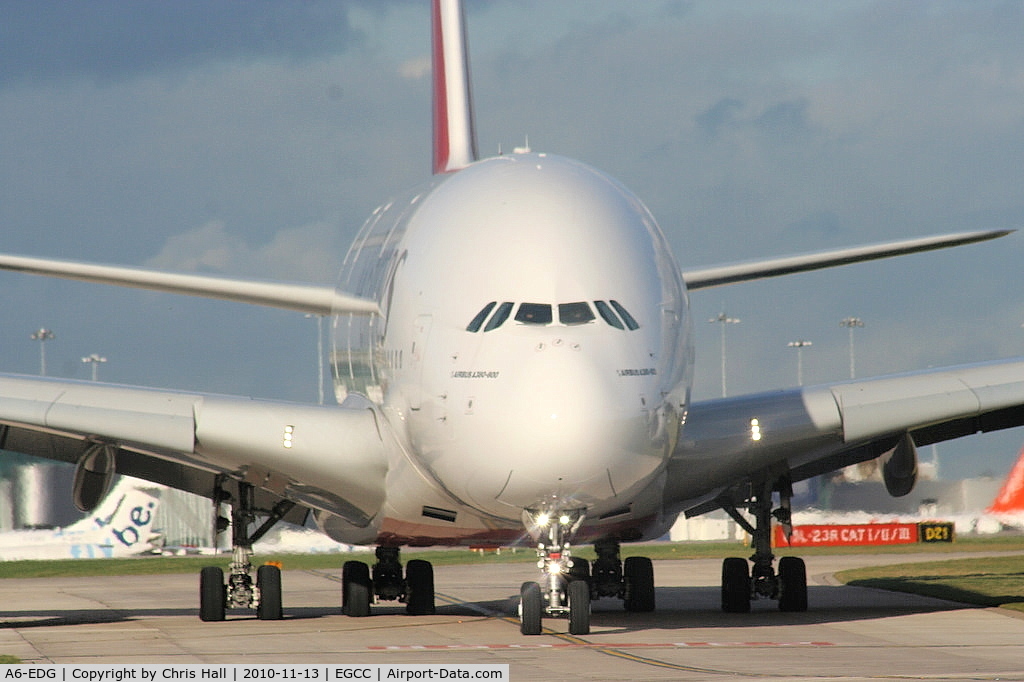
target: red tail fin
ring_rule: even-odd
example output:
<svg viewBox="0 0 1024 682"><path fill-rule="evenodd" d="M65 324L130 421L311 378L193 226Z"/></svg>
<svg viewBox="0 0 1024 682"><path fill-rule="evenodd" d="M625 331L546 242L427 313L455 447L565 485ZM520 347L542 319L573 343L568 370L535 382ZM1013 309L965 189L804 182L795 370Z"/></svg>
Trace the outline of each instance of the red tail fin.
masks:
<svg viewBox="0 0 1024 682"><path fill-rule="evenodd" d="M1020 455L992 504L986 512L992 514L1001 514L1018 513L1024 511L1024 449Z"/></svg>
<svg viewBox="0 0 1024 682"><path fill-rule="evenodd" d="M433 98L433 173L438 174L458 170L476 160L477 154L463 10L459 0L433 0L432 10Z"/></svg>

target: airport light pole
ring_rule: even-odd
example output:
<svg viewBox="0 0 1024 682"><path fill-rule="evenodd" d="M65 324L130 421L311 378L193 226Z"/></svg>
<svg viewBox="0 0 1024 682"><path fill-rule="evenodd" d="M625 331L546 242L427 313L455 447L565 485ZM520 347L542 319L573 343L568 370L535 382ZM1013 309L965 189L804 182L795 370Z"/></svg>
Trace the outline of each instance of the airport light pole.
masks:
<svg viewBox="0 0 1024 682"><path fill-rule="evenodd" d="M709 323L716 323L720 324L721 362L721 389L723 398L727 396L726 367L726 326L729 324L737 324L742 321L738 318L733 318L728 316L725 312L721 312L720 314L708 320Z"/></svg>
<svg viewBox="0 0 1024 682"><path fill-rule="evenodd" d="M306 318L315 318L317 321L317 347L318 369L318 400L320 405L324 404L325 395L324 388L324 363L323 340L323 322L324 316L310 313L305 315Z"/></svg>
<svg viewBox="0 0 1024 682"><path fill-rule="evenodd" d="M31 339L36 340L40 342L40 376L46 376L47 372L46 367L45 342L55 338L54 334L51 330L44 328L40 328L31 335Z"/></svg>
<svg viewBox="0 0 1024 682"><path fill-rule="evenodd" d="M82 362L91 364L91 377L92 381L98 381L98 368L99 364L108 362L106 358L94 353L90 355L82 358Z"/></svg>
<svg viewBox="0 0 1024 682"><path fill-rule="evenodd" d="M811 341L801 340L790 342L786 346L797 349L797 372L798 386L803 386L803 373L802 352L805 347L809 347L813 345Z"/></svg>
<svg viewBox="0 0 1024 682"><path fill-rule="evenodd" d="M864 327L864 323L860 318L854 317L847 317L840 321L840 326L847 328L849 333L849 356L850 378L855 379L855 362L854 339L854 329Z"/></svg>

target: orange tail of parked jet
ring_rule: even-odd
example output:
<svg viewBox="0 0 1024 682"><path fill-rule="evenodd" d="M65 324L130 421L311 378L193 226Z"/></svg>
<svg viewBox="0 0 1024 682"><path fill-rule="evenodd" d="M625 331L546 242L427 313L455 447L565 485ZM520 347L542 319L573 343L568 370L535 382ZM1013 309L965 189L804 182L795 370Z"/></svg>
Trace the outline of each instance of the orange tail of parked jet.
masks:
<svg viewBox="0 0 1024 682"><path fill-rule="evenodd" d="M1024 514L1024 449L1022 449L1020 456L1011 470L998 494L990 507L986 510L988 514L999 515Z"/></svg>

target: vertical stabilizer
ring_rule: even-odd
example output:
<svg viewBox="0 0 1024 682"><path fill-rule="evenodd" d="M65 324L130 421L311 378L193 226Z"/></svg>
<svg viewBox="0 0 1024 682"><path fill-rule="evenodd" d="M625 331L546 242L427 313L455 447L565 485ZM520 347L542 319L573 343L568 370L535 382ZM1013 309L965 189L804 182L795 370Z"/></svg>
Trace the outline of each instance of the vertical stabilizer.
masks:
<svg viewBox="0 0 1024 682"><path fill-rule="evenodd" d="M1012 469L995 499L987 512L994 515L1007 515L1024 513L1024 450L1022 450L1020 456Z"/></svg>
<svg viewBox="0 0 1024 682"><path fill-rule="evenodd" d="M433 118L433 173L438 174L459 170L477 159L477 153L463 7L460 0L433 0L432 9Z"/></svg>

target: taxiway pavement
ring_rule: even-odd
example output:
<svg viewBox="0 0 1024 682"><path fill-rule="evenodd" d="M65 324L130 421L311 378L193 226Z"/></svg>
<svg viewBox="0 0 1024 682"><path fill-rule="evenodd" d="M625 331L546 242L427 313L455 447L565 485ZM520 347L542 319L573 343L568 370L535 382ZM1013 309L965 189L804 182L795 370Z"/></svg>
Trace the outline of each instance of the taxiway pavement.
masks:
<svg viewBox="0 0 1024 682"><path fill-rule="evenodd" d="M259 622L251 612L230 612L226 623L204 623L198 620L198 575L0 580L0 652L37 663L509 663L512 680L721 680L766 677L776 680L909 678L913 679L1024 679L1024 618L1007 610L976 608L933 599L839 585L830 575L850 566L935 558L859 556L807 558L810 608L806 613L780 613L773 601L754 602L751 614L725 614L719 610L719 560L655 561L658 611L650 614L624 613L620 600L595 601L590 636L568 636L566 621L545 620L546 635L523 637L513 616L520 583L537 578L532 563L436 568L437 615L421 617L406 616L401 605L374 607L375 616L356 619L340 615L339 571L284 571L284 620Z"/></svg>

